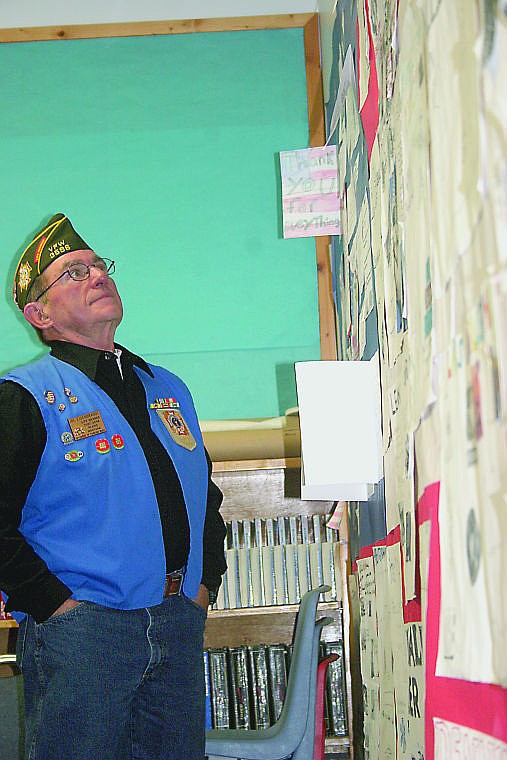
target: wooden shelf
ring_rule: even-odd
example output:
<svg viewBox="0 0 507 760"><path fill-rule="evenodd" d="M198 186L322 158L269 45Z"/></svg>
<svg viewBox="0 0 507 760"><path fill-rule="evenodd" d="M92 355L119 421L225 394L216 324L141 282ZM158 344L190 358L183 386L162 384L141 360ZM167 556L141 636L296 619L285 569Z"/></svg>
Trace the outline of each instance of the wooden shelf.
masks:
<svg viewBox="0 0 507 760"><path fill-rule="evenodd" d="M293 636L295 620L300 605L279 605L279 606L217 610L209 610L205 633L205 647L242 646L256 643L273 644L281 643L290 644ZM335 602L323 602L318 605L318 617L332 617L334 621L323 629L322 640L330 640L337 637L341 638L341 607Z"/></svg>
<svg viewBox="0 0 507 760"><path fill-rule="evenodd" d="M310 501L301 499L300 459L296 458L284 460L253 460L233 462L217 463L213 473L213 479L224 493L224 501L220 510L222 516L227 522L233 519L248 520L259 518L297 515L318 513L327 514L332 510L334 501ZM257 462L263 466L256 467ZM283 463L289 463L286 468Z"/></svg>

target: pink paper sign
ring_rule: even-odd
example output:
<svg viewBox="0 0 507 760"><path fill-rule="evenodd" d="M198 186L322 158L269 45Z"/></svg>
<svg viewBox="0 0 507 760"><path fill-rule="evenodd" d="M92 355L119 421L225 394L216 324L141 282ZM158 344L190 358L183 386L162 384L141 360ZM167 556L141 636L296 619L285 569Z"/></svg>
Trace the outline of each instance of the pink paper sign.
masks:
<svg viewBox="0 0 507 760"><path fill-rule="evenodd" d="M335 145L280 152L282 189L283 227L284 238L332 235L340 234L340 205L338 193L337 158Z"/></svg>

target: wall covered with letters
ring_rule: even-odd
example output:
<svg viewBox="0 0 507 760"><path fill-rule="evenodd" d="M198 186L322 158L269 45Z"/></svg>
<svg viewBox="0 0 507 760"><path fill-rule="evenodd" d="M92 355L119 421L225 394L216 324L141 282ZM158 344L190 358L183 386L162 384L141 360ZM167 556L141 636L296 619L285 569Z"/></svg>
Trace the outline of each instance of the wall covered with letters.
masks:
<svg viewBox="0 0 507 760"><path fill-rule="evenodd" d="M353 561L350 589L358 624L364 722L365 758L478 758L507 756L507 661L505 657L507 610L502 579L506 576L507 502L507 107L507 3L452 0L358 0L352 3L341 1L320 3L328 143L337 145L342 236L333 238L330 250L336 306L338 357L354 361L379 355L382 390L384 480L369 503L349 503Z"/></svg>

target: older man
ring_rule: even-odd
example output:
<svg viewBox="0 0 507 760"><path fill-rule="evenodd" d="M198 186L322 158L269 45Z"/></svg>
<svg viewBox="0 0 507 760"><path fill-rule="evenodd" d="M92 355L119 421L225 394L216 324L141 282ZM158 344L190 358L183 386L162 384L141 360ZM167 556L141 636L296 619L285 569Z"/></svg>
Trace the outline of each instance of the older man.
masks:
<svg viewBox="0 0 507 760"><path fill-rule="evenodd" d="M7 373L0 384L0 423L2 447L0 462L0 587L8 598L7 608L19 621L18 658L25 682L26 756L35 760L156 758L199 760L204 757L204 723L203 632L208 604L217 592L225 566L223 551L224 525L218 510L223 496L210 478L211 467L202 440L191 395L182 381L167 370L150 364L113 341L124 312L113 278L115 262L101 257L80 237L65 214L56 214L32 239L17 265L13 290L15 301L50 352L41 359Z"/></svg>

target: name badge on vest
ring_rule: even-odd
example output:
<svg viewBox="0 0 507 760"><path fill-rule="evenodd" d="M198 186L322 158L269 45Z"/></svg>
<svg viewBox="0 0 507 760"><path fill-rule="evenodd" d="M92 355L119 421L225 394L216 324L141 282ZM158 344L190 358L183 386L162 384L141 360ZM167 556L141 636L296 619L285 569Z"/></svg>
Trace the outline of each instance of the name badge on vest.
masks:
<svg viewBox="0 0 507 760"><path fill-rule="evenodd" d="M156 410L164 425L169 432L173 440L179 445L191 451L197 446L196 442L185 421L182 416L181 412L177 409L173 409L157 408Z"/></svg>
<svg viewBox="0 0 507 760"><path fill-rule="evenodd" d="M106 431L100 412L98 410L71 418L67 419L73 435L73 436L76 441L102 433Z"/></svg>

